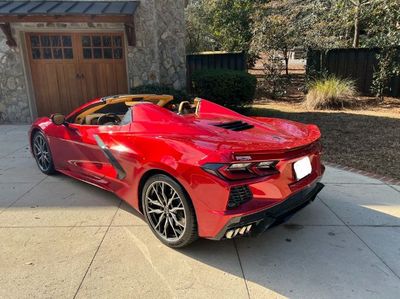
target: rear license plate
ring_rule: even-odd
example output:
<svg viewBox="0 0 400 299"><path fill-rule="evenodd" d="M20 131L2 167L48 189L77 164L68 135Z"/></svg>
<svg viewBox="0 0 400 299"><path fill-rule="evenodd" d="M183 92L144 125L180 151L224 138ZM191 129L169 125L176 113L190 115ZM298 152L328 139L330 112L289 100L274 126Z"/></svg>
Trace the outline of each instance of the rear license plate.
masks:
<svg viewBox="0 0 400 299"><path fill-rule="evenodd" d="M300 180L305 177L312 173L312 169L311 162L308 156L299 160L294 163L294 169L295 175L297 180Z"/></svg>

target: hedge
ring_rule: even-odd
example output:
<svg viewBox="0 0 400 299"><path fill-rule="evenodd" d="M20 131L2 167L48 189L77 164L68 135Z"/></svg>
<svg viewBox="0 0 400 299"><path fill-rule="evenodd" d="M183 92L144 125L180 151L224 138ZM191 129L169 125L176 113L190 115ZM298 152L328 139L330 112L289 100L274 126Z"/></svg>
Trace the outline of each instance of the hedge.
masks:
<svg viewBox="0 0 400 299"><path fill-rule="evenodd" d="M242 108L252 103L255 94L257 82L256 77L244 71L224 70L202 70L194 73L192 77L192 84L194 95L212 101L229 108Z"/></svg>

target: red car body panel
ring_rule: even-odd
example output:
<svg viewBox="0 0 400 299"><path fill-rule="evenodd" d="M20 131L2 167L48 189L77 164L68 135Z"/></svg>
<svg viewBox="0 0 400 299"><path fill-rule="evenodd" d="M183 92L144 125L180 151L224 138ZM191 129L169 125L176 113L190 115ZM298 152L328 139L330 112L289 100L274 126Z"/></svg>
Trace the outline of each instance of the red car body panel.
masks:
<svg viewBox="0 0 400 299"><path fill-rule="evenodd" d="M136 209L140 211L140 187L149 172L158 171L167 173L179 182L188 193L194 205L198 226L199 237L216 238L232 218L251 214L268 209L284 201L294 194L314 184L321 178L324 168L320 161L320 130L314 125L306 125L286 120L261 117L247 117L205 100L201 100L197 114L179 115L154 104L136 105L131 110L132 123L119 126L99 126L71 124L58 126L48 118L40 118L32 125L31 133L37 130L43 131L48 140L56 169L65 174L112 192ZM210 163L236 163L241 156L251 157L250 162L278 160L277 173L270 176L233 181L227 180L204 171L201 166ZM247 184L253 194L253 199L234 209L226 209L231 187ZM126 178L119 179L116 170L104 154L96 142L94 135L98 135L109 148L126 173ZM297 182L293 172L293 163L306 155L312 162L312 173ZM242 131L233 131L214 126L215 123L234 121L242 120L255 127ZM102 99L97 99L73 111L66 119L100 102Z"/></svg>

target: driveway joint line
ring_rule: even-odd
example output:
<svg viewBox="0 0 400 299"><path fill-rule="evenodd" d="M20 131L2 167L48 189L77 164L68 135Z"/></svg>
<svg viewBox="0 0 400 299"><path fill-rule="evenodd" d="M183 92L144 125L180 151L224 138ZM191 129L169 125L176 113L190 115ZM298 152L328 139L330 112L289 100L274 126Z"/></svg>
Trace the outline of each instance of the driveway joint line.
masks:
<svg viewBox="0 0 400 299"><path fill-rule="evenodd" d="M104 240L107 234L110 229L112 223L119 210L122 203L122 201L121 199L119 205L114 214L103 236L92 258L78 287L73 297L73 299L75 299L77 296L90 269Z"/></svg>
<svg viewBox="0 0 400 299"><path fill-rule="evenodd" d="M0 157L0 159L6 158L11 155L16 153L18 151L30 145L28 144L27 144L23 146L18 148L15 150Z"/></svg>
<svg viewBox="0 0 400 299"><path fill-rule="evenodd" d="M18 201L31 191L41 183L45 180L46 177L45 177L42 179L33 186L30 188L15 200L11 203L5 208L2 210L0 210L0 215L9 208L11 207Z"/></svg>
<svg viewBox="0 0 400 299"><path fill-rule="evenodd" d="M241 269L242 274L246 289L247 293L249 299L251 298L245 274L243 269L241 260L239 252L235 240L232 240L234 245L235 250L237 255L239 264Z"/></svg>
<svg viewBox="0 0 400 299"><path fill-rule="evenodd" d="M400 193L400 190L399 190L395 188L391 185L390 184L386 184L386 185L399 193Z"/></svg>
<svg viewBox="0 0 400 299"><path fill-rule="evenodd" d="M393 273L393 275L399 279L400 281L400 276L394 272L394 271L370 246L353 230L352 227L345 223L322 199L320 199L323 203L332 213L336 215L336 217L342 221L349 230L366 246L389 270L389 271Z"/></svg>

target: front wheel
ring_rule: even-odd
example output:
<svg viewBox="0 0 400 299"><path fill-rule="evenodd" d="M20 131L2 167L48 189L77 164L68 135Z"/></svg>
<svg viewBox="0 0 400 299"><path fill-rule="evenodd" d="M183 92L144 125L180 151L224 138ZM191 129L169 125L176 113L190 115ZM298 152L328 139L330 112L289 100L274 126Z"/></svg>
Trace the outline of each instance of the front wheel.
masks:
<svg viewBox="0 0 400 299"><path fill-rule="evenodd" d="M165 175L160 174L152 176L148 179L143 188L142 196L143 210L146 220L156 237L168 246L177 248L187 246L198 238L196 219L194 209L190 200L180 185L171 178Z"/></svg>
<svg viewBox="0 0 400 299"><path fill-rule="evenodd" d="M42 172L48 175L56 173L53 162L52 156L51 154L49 145L43 133L39 132L38 132L33 136L32 143L33 154L39 168Z"/></svg>

